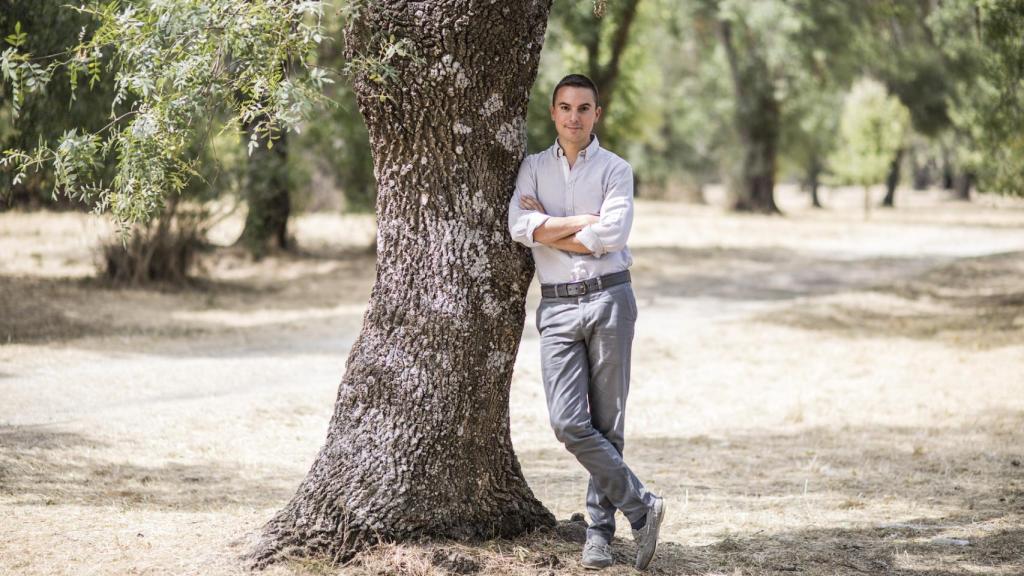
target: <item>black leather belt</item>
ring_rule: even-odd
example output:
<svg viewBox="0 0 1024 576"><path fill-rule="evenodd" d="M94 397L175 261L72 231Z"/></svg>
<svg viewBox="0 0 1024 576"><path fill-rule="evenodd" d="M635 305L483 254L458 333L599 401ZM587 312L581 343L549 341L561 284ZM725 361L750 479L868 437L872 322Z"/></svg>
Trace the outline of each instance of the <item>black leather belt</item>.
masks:
<svg viewBox="0 0 1024 576"><path fill-rule="evenodd" d="M569 297L580 296L585 294L602 290L614 286L630 282L630 274L628 270L605 275L583 281L558 284L541 284L542 297Z"/></svg>

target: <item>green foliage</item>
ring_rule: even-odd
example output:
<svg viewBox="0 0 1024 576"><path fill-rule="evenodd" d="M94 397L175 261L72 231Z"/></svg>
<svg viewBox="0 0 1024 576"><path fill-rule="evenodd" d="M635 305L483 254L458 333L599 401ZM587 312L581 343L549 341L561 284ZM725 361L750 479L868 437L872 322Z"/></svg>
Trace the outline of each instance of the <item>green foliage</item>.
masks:
<svg viewBox="0 0 1024 576"><path fill-rule="evenodd" d="M623 13L630 7L628 0L621 0L607 4L600 2L556 2L552 7L541 65L531 98L528 116L528 147L534 149L550 146L557 135L550 124L549 109L552 89L563 76L570 73L586 74L599 85L604 113L596 131L605 147L626 155L626 148L639 140L637 132L645 129L651 123L645 116L649 103L642 101L643 90L656 81L658 74L657 66L645 49L650 46L632 28L655 29L655 22L647 19L645 9L661 4L663 0L644 0L639 3L639 14L629 28L633 31L624 47L616 56L613 39L629 16ZM613 84L605 87L606 80Z"/></svg>
<svg viewBox="0 0 1024 576"><path fill-rule="evenodd" d="M344 68L347 75L364 77L372 83L381 87L381 91L375 96L382 100L391 98L386 91L386 87L395 83L399 79L396 68L391 63L399 58L410 59L414 61L421 61L411 42L408 38L396 39L394 35L390 35L387 39L379 42L378 54L357 56L345 63Z"/></svg>
<svg viewBox="0 0 1024 576"><path fill-rule="evenodd" d="M0 143L9 172L0 175L0 192L52 189L67 198L110 211L125 228L156 213L176 194L205 199L238 190L246 147L230 142L245 133L250 154L259 146L275 147L286 130L303 132L287 136L289 183L303 182L303 174L329 175L343 191L350 209L372 210L375 192L368 137L351 88L332 81L333 73L347 72L379 88L377 97L387 98L396 81L395 59L418 58L409 40L381 34L355 44L365 49L346 60L335 41L364 8L364 0L345 0L337 10L325 10L319 0L176 0L88 1L80 7L61 7L62 0L9 0L0 16ZM597 131L605 145L630 159L644 189L667 188L679 183L698 188L746 158L744 138L774 139L783 175L804 175L839 147L841 100L856 77L870 73L908 107L913 130L934 142L956 143L956 162L977 174L984 188L1024 194L1024 128L1021 75L1024 0L944 0L940 3L819 0L640 0L625 48L620 53L611 104ZM616 33L632 2L555 2L539 73L530 102L527 129L531 151L549 146L555 137L548 114L551 87L566 73L610 70ZM738 84L722 43L720 22L731 25ZM225 153L233 158L227 167L216 164ZM203 189L216 181L219 191ZM211 154L211 139L221 142Z"/></svg>
<svg viewBox="0 0 1024 576"><path fill-rule="evenodd" d="M862 22L856 6L834 0L766 0L755 2L732 0L698 0L693 2L693 22L702 34L717 41L727 67L722 72L730 81L732 114L730 130L734 133L735 145L721 159L736 199L736 207L771 212L776 210L772 192L781 158L805 171L814 172L820 164L819 159L834 143L835 109L825 108L846 86L860 64L857 57L860 37L854 32Z"/></svg>
<svg viewBox="0 0 1024 576"><path fill-rule="evenodd" d="M706 22L672 2L653 2L643 6L641 24L649 26L637 41L651 60L648 67L655 67L657 81L641 92L640 107L650 115L644 130L643 149L636 156L639 172L643 178L645 194L659 195L680 182L694 197L704 184L718 179L720 161L736 147L731 125L734 110L727 63L714 35L702 33Z"/></svg>
<svg viewBox="0 0 1024 576"><path fill-rule="evenodd" d="M930 17L929 24L946 56L972 72L958 76L953 95L949 98L952 123L962 140L957 152L960 159L978 178L983 189L1011 195L1024 195L1024 43L1024 0L948 0Z"/></svg>
<svg viewBox="0 0 1024 576"><path fill-rule="evenodd" d="M126 3L115 0L67 8L88 17L93 28L84 27L77 43L56 54L37 56L21 49L26 32L15 26L13 45L3 52L0 67L4 82L12 87L15 104L29 94L42 94L57 69L67 70L71 87L80 91L79 74L88 75L91 86L112 75L114 88L108 124L92 132L67 131L53 144L42 140L34 151L6 149L2 163L13 168L16 179L47 166L54 166L55 190L68 196L86 198L98 210L109 210L124 230L158 212L169 195L182 193L190 179L199 175L198 158L191 143L214 118L225 117L228 123L250 126L250 148L263 140L269 147L282 131L296 130L322 97L322 87L330 81L325 71L311 63L321 36L322 3L318 0L214 0L154 0ZM112 158L115 167L111 179L102 179L96 168Z"/></svg>
<svg viewBox="0 0 1024 576"><path fill-rule="evenodd" d="M375 207L376 187L369 136L354 93L348 82L339 82L325 87L325 95L331 101L315 121L311 121L301 134L291 140L291 164L304 177L299 179L306 188L298 190L300 199L315 206L337 207L338 203L333 195L336 191L328 187L310 185L312 172L327 175L339 187L344 198L344 210L371 213ZM354 17L351 13L337 13L328 9L324 17L325 40L316 56L317 65L326 69L344 69L350 77L358 72L358 65L350 65L335 43L341 41L344 26ZM389 59L378 64L369 63L368 69L383 67L387 69L381 76L392 78L394 74L393 59L401 56L396 50L388 58L388 48L382 46L383 56ZM387 97L388 86L376 82L382 96ZM389 37L385 45L395 44ZM345 4L358 8L358 3ZM363 63L367 58L356 58Z"/></svg>
<svg viewBox="0 0 1024 576"><path fill-rule="evenodd" d="M35 62L26 54L19 53L19 49L27 43L27 33L22 32L20 20L15 26L15 32L7 36L5 40L10 46L0 54L0 70L11 83L13 95L12 100L12 108L15 119L20 113L26 92L34 91L47 84L52 76L56 65L52 64L45 67Z"/></svg>
<svg viewBox="0 0 1024 576"><path fill-rule="evenodd" d="M914 130L928 137L937 137L950 127L948 104L957 78L968 72L961 63L949 57L937 44L937 40L928 25L928 19L938 4L918 2L876 2L865 13L867 25L861 34L871 34L871 41L865 44L861 51L867 64L867 72L878 79L909 108Z"/></svg>
<svg viewBox="0 0 1024 576"><path fill-rule="evenodd" d="M721 69L723 63L701 39L688 30L688 11L672 0L640 0L629 39L621 55L611 106L607 108L596 130L604 146L629 159L640 182L639 193L657 195L670 181L684 180L697 184L716 178L717 161L729 136L726 129L731 108ZM622 15L623 3L608 3L605 12L598 18L600 5L587 2L554 3L536 83L531 93L527 118L528 149L535 151L551 146L556 135L549 116L551 92L558 79L571 72L593 74L592 69L605 70L612 56L612 41Z"/></svg>
<svg viewBox="0 0 1024 576"><path fill-rule="evenodd" d="M842 181L868 186L879 182L885 178L894 157L904 142L910 122L909 112L898 99L888 94L884 86L878 82L870 79L864 79L856 83L846 98L839 127L841 144L831 161L832 172Z"/></svg>
<svg viewBox="0 0 1024 576"><path fill-rule="evenodd" d="M18 82L5 82L0 88L0 150L14 149L26 151L34 149L41 139L45 142L56 142L71 127L76 127L80 133L98 131L108 122L107 113L113 90L112 79L95 81L88 90L74 90L71 80L77 81L68 69L50 68L44 59L31 60L24 67L26 54L59 55L81 32L81 28L89 22L88 17L62 7L62 0L8 0L0 14L0 31L9 32L0 42L0 60L4 60L9 74L18 76ZM16 186L12 180L18 174L0 170L0 199L2 203L63 205L74 202L66 197L52 197L53 166L22 176ZM109 163L99 162L95 170L109 178ZM51 75L44 91L35 90L39 85L35 79ZM83 70L79 76L85 85L87 70ZM34 91L25 99L29 85Z"/></svg>
<svg viewBox="0 0 1024 576"><path fill-rule="evenodd" d="M827 159L839 144L839 125L842 108L843 93L837 85L827 86L796 92L783 109L781 141L783 172L789 172L800 179L810 179L813 172L822 170Z"/></svg>

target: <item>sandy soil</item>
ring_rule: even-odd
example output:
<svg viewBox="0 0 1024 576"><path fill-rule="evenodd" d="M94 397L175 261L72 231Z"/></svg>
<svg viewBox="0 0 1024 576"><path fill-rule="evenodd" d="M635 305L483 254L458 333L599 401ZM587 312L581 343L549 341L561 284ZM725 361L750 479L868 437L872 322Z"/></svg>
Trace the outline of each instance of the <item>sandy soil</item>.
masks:
<svg viewBox="0 0 1024 576"><path fill-rule="evenodd" d="M727 214L716 207L639 202L633 238L635 287L640 307L627 431L626 458L651 488L667 497L669 513L653 574L1022 574L1024 565L1024 204L1004 200L950 201L942 193L902 193L897 211L877 211L865 222L858 191L832 191L828 211L813 211L795 190L781 194L786 218ZM251 263L225 250L205 256L202 287L181 291L111 289L90 278L96 246L110 229L102 220L78 214L0 213L0 574L237 574L253 531L289 498L322 441L336 389L373 280L372 219L311 214L296 222L303 254ZM531 319L539 297L534 285L512 389L512 433L525 473L537 494L564 523L557 531L477 545L442 543L381 547L341 573L401 574L577 574L581 525L568 519L582 510L586 476L549 431L539 376L538 339ZM314 561L272 567L267 574L319 574L339 571ZM632 548L625 523L613 549L621 562L607 574L626 574ZM230 239L239 222L228 220L214 237Z"/></svg>

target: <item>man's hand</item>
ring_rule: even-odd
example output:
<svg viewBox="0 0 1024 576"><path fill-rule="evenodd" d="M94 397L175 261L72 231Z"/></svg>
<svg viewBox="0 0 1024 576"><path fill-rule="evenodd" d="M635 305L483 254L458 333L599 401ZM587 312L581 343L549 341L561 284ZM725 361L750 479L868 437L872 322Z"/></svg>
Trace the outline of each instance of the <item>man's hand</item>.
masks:
<svg viewBox="0 0 1024 576"><path fill-rule="evenodd" d="M590 254L591 250L580 242L574 235L573 235L550 242L547 246L567 252L582 254Z"/></svg>
<svg viewBox="0 0 1024 576"><path fill-rule="evenodd" d="M562 250L582 253L588 251L578 241L571 237L588 225L598 222L600 218L597 214L584 214L580 215L561 217L550 217L534 230L533 237L539 243ZM546 210L536 197L528 196L522 196L519 203L521 209L534 211L547 215Z"/></svg>
<svg viewBox="0 0 1024 576"><path fill-rule="evenodd" d="M520 200L520 209L531 210L536 211L542 214L547 214L542 204L535 198L528 196L522 196Z"/></svg>
<svg viewBox="0 0 1024 576"><path fill-rule="evenodd" d="M578 227L577 231L588 225L598 222L601 218L596 214L585 214L581 215L567 217L563 218L574 226ZM532 210L543 214L547 214L546 210L540 202L536 198L529 196L523 196L520 200L520 208L526 210Z"/></svg>

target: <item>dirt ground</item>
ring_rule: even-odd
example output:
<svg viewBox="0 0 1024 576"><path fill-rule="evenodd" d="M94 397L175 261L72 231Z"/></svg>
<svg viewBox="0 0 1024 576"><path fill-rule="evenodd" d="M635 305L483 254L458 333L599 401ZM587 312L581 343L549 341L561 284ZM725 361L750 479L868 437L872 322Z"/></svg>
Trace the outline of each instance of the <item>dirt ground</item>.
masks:
<svg viewBox="0 0 1024 576"><path fill-rule="evenodd" d="M717 207L639 201L632 240L639 311L625 458L650 487L667 498L668 514L653 574L1024 574L1024 203L988 198L962 204L938 192L901 191L899 208L862 217L859 191L831 191L826 211L810 210L803 195L785 188L779 196L786 218L728 214ZM0 213L0 574L239 574L253 532L290 497L323 440L334 396L373 281L373 223L370 217L308 215L295 223L302 254L253 263L226 250L204 256L203 284L190 290L120 290L91 279L96 247L111 227L98 218L78 214ZM511 433L535 494L563 521L558 529L511 541L382 546L341 570L314 561L277 565L265 574L582 574L578 559L582 525L569 517L582 510L586 476L549 430L539 373L538 338L531 319L539 298L534 285L513 383ZM613 549L620 562L605 574L630 574L632 546L624 520ZM227 220L213 236L224 243L237 233L238 220Z"/></svg>

